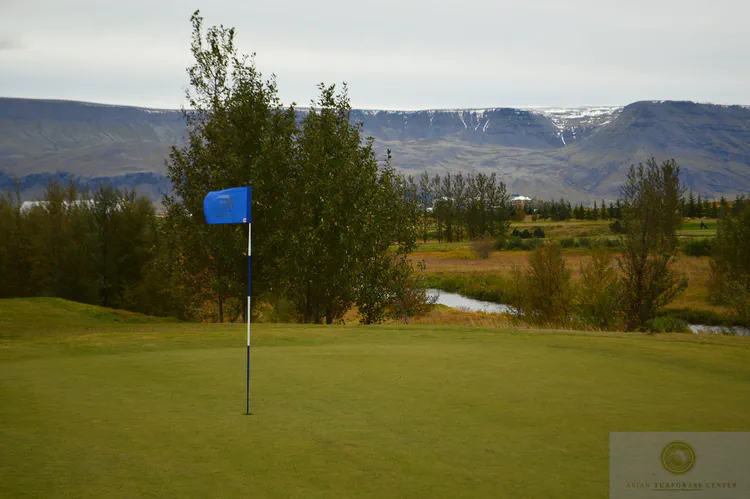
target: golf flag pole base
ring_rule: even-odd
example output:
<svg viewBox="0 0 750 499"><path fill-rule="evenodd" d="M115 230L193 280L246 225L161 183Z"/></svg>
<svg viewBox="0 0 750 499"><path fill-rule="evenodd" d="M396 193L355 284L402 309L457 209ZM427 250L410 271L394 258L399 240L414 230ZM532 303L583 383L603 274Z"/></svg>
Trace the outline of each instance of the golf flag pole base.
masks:
<svg viewBox="0 0 750 499"><path fill-rule="evenodd" d="M250 415L250 355L251 321L252 310L251 305L251 220L252 188L248 186L228 189L220 191L211 191L205 196L203 205L205 219L208 224L246 224L248 228L247 277L247 352L246 385L246 415Z"/></svg>
<svg viewBox="0 0 750 499"><path fill-rule="evenodd" d="M252 234L253 224L247 224L247 393L245 397L245 414L250 415L250 320L253 314L252 304L250 300L250 256L252 252Z"/></svg>

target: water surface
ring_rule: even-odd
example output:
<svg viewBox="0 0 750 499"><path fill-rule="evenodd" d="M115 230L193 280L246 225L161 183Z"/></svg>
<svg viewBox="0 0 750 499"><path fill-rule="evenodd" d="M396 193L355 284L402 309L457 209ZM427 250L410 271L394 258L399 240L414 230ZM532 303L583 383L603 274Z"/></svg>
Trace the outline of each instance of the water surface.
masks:
<svg viewBox="0 0 750 499"><path fill-rule="evenodd" d="M512 313L512 309L509 306L492 302L477 300L454 293L450 293L435 289L427 289L428 297L438 296L436 303L453 308L469 311L499 314L502 313Z"/></svg>

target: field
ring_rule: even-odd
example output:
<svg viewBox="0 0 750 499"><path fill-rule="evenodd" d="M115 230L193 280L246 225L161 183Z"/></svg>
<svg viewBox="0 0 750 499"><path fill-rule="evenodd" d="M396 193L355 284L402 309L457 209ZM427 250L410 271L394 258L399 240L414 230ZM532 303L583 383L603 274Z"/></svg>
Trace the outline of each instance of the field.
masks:
<svg viewBox="0 0 750 499"><path fill-rule="evenodd" d="M257 325L254 330L252 416L244 416L244 329L242 325L183 324L50 299L0 300L0 496L5 497L356 497L495 497L564 498L607 496L609 431L749 431L750 423L750 343L745 337L520 331L443 326L325 326Z"/></svg>
<svg viewBox="0 0 750 499"><path fill-rule="evenodd" d="M428 275L462 275L471 278L475 276L496 276L509 278L514 267L524 267L527 263L529 251L513 250L494 251L488 259L480 259L476 253L472 252L468 241L450 243L433 241L421 244L412 256L414 261L425 261ZM731 313L728 308L711 302L708 287L710 269L708 257L687 256L679 252L676 270L688 278L688 289L665 308L687 320L718 323ZM596 239L615 237L609 229L609 222L605 220L591 221L532 221L528 219L523 222L514 222L511 227L520 231L527 229L531 231L540 226L545 232L545 240L558 241L563 238L583 238ZM711 237L716 235L716 219L703 219L709 229L700 229L700 221L687 219L678 232L680 238ZM580 277L581 265L588 261L591 250L583 248L563 248L563 255L575 281ZM612 248L612 256L617 256L617 248Z"/></svg>

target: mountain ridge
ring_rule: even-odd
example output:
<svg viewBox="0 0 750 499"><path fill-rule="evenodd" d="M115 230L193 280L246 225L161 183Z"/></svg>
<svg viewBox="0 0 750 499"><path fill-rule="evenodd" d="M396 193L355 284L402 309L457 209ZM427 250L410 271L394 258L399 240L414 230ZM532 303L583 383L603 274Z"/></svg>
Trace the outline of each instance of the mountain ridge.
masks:
<svg viewBox="0 0 750 499"><path fill-rule="evenodd" d="M616 197L628 166L653 155L658 159L675 158L683 167L683 179L691 189L711 195L729 195L750 190L750 106L697 103L686 101L641 101L623 106L537 107L516 108L504 107L402 111L352 109L352 122L361 122L364 135L374 137L376 153L382 158L389 148L393 153L393 165L406 174L483 171L497 173L513 191L541 197L564 196L576 201ZM6 189L14 176L25 180L24 197L37 196L46 178L69 174L91 184L92 179L137 188L153 198L164 193L165 159L171 146L181 144L186 130L182 111L58 100L0 98L0 188Z"/></svg>

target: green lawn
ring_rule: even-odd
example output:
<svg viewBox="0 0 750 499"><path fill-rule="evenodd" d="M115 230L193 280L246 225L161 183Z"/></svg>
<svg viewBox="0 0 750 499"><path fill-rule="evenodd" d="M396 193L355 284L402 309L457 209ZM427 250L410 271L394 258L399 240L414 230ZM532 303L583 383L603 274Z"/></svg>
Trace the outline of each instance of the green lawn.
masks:
<svg viewBox="0 0 750 499"><path fill-rule="evenodd" d="M715 219L702 219L703 222L709 229L701 229L701 220L692 220L692 219L683 223L678 231L678 235L682 236L699 237L712 237L716 236L717 220Z"/></svg>
<svg viewBox="0 0 750 499"><path fill-rule="evenodd" d="M606 497L608 489L608 431L749 431L750 423L750 342L748 338L500 331L453 327L257 325L254 330L252 416L244 416L244 326L183 324L46 299L0 301L0 497L323 497L506 497L563 498Z"/></svg>

